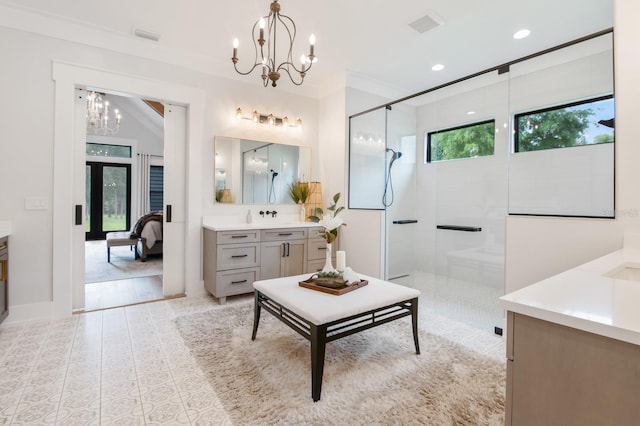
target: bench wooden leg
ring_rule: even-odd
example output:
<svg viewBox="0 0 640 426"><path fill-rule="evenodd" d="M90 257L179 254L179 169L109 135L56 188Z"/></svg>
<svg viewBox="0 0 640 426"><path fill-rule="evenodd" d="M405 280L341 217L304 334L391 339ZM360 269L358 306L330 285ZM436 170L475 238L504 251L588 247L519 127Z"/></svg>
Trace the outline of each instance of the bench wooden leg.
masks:
<svg viewBox="0 0 640 426"><path fill-rule="evenodd" d="M255 340L259 323L261 311L261 306L259 303L259 293L256 289L254 298L255 302L254 307L254 319L252 335L252 340ZM225 302L220 302L223 303Z"/></svg>
<svg viewBox="0 0 640 426"><path fill-rule="evenodd" d="M323 376L324 362L325 358L327 326L325 325L315 326L317 325L312 325L310 330L311 354L312 382L312 398L314 402L320 401Z"/></svg>
<svg viewBox="0 0 640 426"><path fill-rule="evenodd" d="M413 335L416 352L416 354L420 354L419 342L418 337L418 299L416 298L411 300L411 313L412 321Z"/></svg>

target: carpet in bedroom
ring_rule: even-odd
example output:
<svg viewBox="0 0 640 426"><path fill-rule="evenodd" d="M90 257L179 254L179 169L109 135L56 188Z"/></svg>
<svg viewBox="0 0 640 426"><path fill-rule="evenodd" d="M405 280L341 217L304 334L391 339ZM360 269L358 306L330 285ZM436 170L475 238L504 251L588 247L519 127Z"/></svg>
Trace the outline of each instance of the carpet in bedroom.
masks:
<svg viewBox="0 0 640 426"><path fill-rule="evenodd" d="M107 262L106 241L102 240L100 241L89 241L85 242L85 283L90 283L119 280L136 277L160 275L163 273L162 256L150 256L146 262L134 259L134 252L127 246L111 247L111 263Z"/></svg>

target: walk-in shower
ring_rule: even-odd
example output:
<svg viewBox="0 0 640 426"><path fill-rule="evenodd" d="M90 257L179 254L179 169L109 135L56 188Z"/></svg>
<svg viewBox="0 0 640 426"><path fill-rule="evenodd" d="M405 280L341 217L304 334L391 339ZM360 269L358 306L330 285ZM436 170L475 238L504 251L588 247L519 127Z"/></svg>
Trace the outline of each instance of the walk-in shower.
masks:
<svg viewBox="0 0 640 426"><path fill-rule="evenodd" d="M593 217L596 213L608 211L613 187L613 139L607 126L599 122L598 102L611 100L613 95L612 38L610 33L603 32L549 52L528 58L394 102L392 108L382 100L379 107L350 116L349 209L379 210L384 227L381 243L384 251L381 273L385 279L420 289L423 295L421 303L443 315L487 330L500 332L504 325L504 315L497 303L505 288L505 249L507 216L512 215L560 214L564 216ZM573 131L577 142L571 150L535 148L549 139L558 140L550 123L555 117L565 119L563 138ZM512 144L516 134L528 144L530 152L518 151ZM514 117L525 117L519 127L514 125ZM613 111L608 106L602 116L609 119ZM593 108L586 113L584 104Z"/></svg>

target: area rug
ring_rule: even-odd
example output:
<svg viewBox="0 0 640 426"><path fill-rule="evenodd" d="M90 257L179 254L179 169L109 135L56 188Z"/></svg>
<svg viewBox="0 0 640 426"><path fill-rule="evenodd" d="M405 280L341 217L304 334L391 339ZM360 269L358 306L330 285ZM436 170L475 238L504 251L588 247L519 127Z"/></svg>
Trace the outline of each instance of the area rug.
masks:
<svg viewBox="0 0 640 426"><path fill-rule="evenodd" d="M443 337L420 331L421 355L415 355L410 321L398 320L327 344L321 400L316 403L312 402L309 342L263 310L256 341L251 341L253 304L240 304L177 318L176 326L234 423L241 425L472 425L504 425L505 363L480 355Z"/></svg>
<svg viewBox="0 0 640 426"><path fill-rule="evenodd" d="M134 253L129 246L124 246L112 247L111 252L111 263L107 262L107 252L106 243L103 239L99 241L89 241L85 242L85 283L92 283L108 281L113 281L137 277L160 275L163 273L163 261L162 256L157 255L151 256L144 262L135 259Z"/></svg>

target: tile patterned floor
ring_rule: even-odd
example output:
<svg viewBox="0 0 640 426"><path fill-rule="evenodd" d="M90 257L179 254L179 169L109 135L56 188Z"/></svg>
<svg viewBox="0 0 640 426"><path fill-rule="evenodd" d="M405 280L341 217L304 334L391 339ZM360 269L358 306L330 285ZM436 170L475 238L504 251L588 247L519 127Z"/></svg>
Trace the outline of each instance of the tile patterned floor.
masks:
<svg viewBox="0 0 640 426"><path fill-rule="evenodd" d="M174 326L173 319L178 316L220 308L219 304L211 297L175 299L76 315L65 319L17 324L5 324L0 327L0 425L226 425L231 423L216 394L186 347ZM446 336L486 354L503 359L504 343L502 339L460 323L451 322L428 309L421 309L420 327ZM250 295L230 298L227 303L253 303Z"/></svg>

